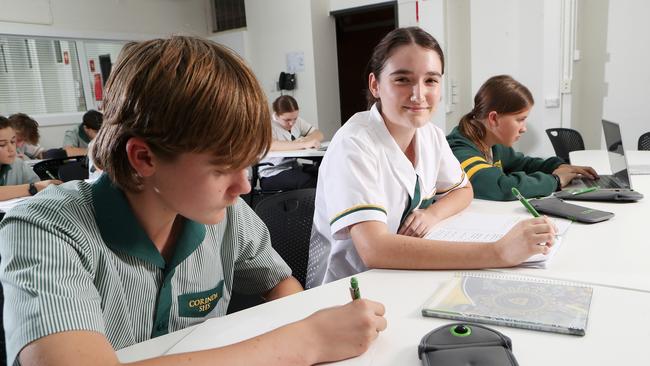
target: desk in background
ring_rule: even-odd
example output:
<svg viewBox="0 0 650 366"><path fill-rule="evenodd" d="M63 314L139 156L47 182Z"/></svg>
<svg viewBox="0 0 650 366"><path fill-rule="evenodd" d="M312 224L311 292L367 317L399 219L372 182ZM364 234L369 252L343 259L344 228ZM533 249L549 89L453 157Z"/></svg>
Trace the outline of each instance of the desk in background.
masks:
<svg viewBox="0 0 650 366"><path fill-rule="evenodd" d="M322 158L325 154L326 150L312 149L302 149L300 150L296 150L274 151L269 151L265 157L271 158L275 158L279 157L284 158Z"/></svg>

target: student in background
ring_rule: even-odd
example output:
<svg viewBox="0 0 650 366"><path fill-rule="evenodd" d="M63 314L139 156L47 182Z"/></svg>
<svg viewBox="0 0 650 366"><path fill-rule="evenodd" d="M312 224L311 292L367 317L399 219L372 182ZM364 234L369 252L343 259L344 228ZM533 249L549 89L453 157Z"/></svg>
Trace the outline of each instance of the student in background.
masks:
<svg viewBox="0 0 650 366"><path fill-rule="evenodd" d="M596 180L598 174L590 167L565 164L563 160L557 157L545 159L525 156L511 147L526 130L526 119L534 103L532 95L526 87L508 75L500 75L489 78L481 87L474 98L474 109L461 118L459 124L447 137L450 146L472 183L475 197L490 200L512 200L516 199L510 190L515 187L526 197L546 196L569 184L572 179L580 175Z"/></svg>
<svg viewBox="0 0 650 366"><path fill-rule="evenodd" d="M42 154L44 150L39 144L40 135L38 129L39 126L37 122L26 114L22 113L17 113L10 116L9 120L16 134L16 148L18 156L22 159L42 159Z"/></svg>
<svg viewBox="0 0 650 366"><path fill-rule="evenodd" d="M41 181L31 168L21 159L17 159L16 139L16 134L10 122L7 118L0 116L0 201L15 198L33 195L42 190L51 184L60 184L61 182L57 180L51 180Z"/></svg>
<svg viewBox="0 0 650 366"><path fill-rule="evenodd" d="M95 110L89 110L83 115L82 122L77 128L66 131L63 142L63 148L66 152L68 156L73 156L86 155L87 153L88 144L95 138L103 122L103 114Z"/></svg>
<svg viewBox="0 0 650 366"><path fill-rule="evenodd" d="M320 169L311 242L309 269L316 274L308 279L307 288L373 268L416 269L450 269L507 267L517 265L533 255L547 252L549 247L537 243L553 244L554 228L544 217L521 222L496 243L462 243L428 240L423 238L434 224L463 210L472 200L471 185L447 143L443 131L430 122L439 102L444 62L442 50L434 37L417 27L395 29L387 34L375 48L369 64L369 111L355 114L336 134L330 144ZM324 246L329 254L327 262L321 262L317 250Z"/></svg>
<svg viewBox="0 0 650 366"><path fill-rule="evenodd" d="M272 105L273 112L272 121L272 134L273 140L270 151L277 151L296 150L312 148L318 148L323 138L323 134L317 129L299 117L299 110L297 102L293 97L286 95L277 98ZM259 166L260 187L265 190L287 190L316 187L317 175L317 169L312 166L300 164L296 158L265 158L260 163L271 163L273 166Z"/></svg>
<svg viewBox="0 0 650 366"><path fill-rule="evenodd" d="M106 86L105 105L106 121L93 143L93 161L105 172L96 182L75 181L48 191L10 211L0 223L0 277L4 289L8 363L13 365L18 357L21 365L118 365L116 350L226 314L232 290L244 293L264 293L268 301L303 290L284 262L272 248L267 227L238 196L250 189L245 169L268 150L271 140L270 118L264 93L251 70L231 50L200 38L178 36L125 45ZM383 305L367 300L356 300L347 304L315 312L310 317L233 345L197 352L164 356L132 364L137 365L207 365L220 364L261 365L313 364L353 357L365 351L385 325Z"/></svg>

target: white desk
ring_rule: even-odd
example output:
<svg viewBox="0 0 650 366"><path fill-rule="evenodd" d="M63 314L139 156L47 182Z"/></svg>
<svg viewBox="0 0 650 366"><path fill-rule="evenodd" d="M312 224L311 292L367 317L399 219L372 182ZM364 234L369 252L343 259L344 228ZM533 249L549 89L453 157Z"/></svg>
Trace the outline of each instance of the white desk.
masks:
<svg viewBox="0 0 650 366"><path fill-rule="evenodd" d="M646 293L595 286L586 336L580 337L502 327L492 326L512 338L515 357L521 365L581 365L650 364L650 354L645 348L645 344L650 337L650 317L645 315L650 304L650 293ZM417 347L421 338L428 332L451 321L421 317L419 308L431 296L439 281L453 275L452 271L401 271L373 270L358 275L362 296L385 303L387 311L388 329L383 332L367 353L357 358L341 362L336 365L422 365L417 355ZM157 355L190 351L231 344L304 317L321 308L349 302L348 280L341 280L305 292L220 318L213 319L196 327L168 351L167 344L160 344ZM117 353L121 361L139 359L153 356L159 339L155 339L122 350ZM140 351L145 344L148 352L144 354Z"/></svg>
<svg viewBox="0 0 650 366"><path fill-rule="evenodd" d="M515 355L521 365L579 365L650 364L650 353L645 350L645 343L650 337L650 316L646 315L650 304L650 243L645 228L650 210L650 175L632 176L634 188L649 197L635 203L575 202L580 205L613 212L617 215L608 221L591 225L574 223L565 235L561 249L549 264L547 269L505 269L501 271L590 283L595 286L586 337L578 337L502 327L494 327L512 338ZM417 355L417 346L422 336L434 328L450 322L444 320L421 317L420 308L436 288L436 281L452 276L453 271L398 271L372 270L358 275L363 296L384 303L387 309L388 328L366 354L354 359L336 363L342 365L421 365ZM175 353L221 346L252 337L281 325L300 319L321 308L348 302L347 280L341 280L254 308L212 320L198 326L188 333L168 335L177 343L170 348L170 341L151 340L117 352L120 360L136 360L169 353ZM504 213L527 213L519 202L496 202L475 200L467 210L477 212ZM598 160L597 154L590 154L587 161L575 160L575 164L595 165L606 163Z"/></svg>
<svg viewBox="0 0 650 366"><path fill-rule="evenodd" d="M279 157L284 158L314 158L323 157L326 151L322 150L314 149L304 149L300 150L296 150L276 151L270 151L265 157L271 158L275 158Z"/></svg>
<svg viewBox="0 0 650 366"><path fill-rule="evenodd" d="M569 156L572 164L579 165L590 165L598 172L604 174L611 174L611 171L608 156L608 152L605 150L581 150L570 152ZM628 150L625 152L629 166L630 174L634 175L639 174L650 174L650 151Z"/></svg>

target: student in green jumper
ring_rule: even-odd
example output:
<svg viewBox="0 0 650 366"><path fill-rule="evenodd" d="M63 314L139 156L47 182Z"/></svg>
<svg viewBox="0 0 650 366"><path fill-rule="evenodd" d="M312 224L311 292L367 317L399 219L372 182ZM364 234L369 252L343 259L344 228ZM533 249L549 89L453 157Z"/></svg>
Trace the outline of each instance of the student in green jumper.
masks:
<svg viewBox="0 0 650 366"><path fill-rule="evenodd" d="M125 45L106 86L105 121L91 148L94 161L105 173L95 182L74 181L48 190L11 210L0 224L0 277L5 293L5 324L9 365L18 359L22 365L119 365L115 350L225 314L232 291L264 294L268 301L303 290L286 265L270 245L270 236L264 224L238 196L250 190L245 170L269 149L271 138L270 118L264 94L252 71L233 52L212 42L196 38L176 36ZM198 352L171 355L136 363L150 365L260 365L304 365L344 359L361 354L386 326L383 305L367 300L356 300L344 305L322 310L306 318L237 344Z"/></svg>
<svg viewBox="0 0 650 366"><path fill-rule="evenodd" d="M511 147L526 130L526 119L534 103L532 95L526 87L508 75L498 75L490 78L481 86L474 99L474 108L460 119L459 124L447 137L450 147L471 181L475 198L504 201L515 199L511 191L514 186L526 197L546 196L569 184L572 179L580 175L593 179L598 177L596 171L590 167L565 164L563 160L557 157L545 159L525 156Z"/></svg>
<svg viewBox="0 0 650 366"><path fill-rule="evenodd" d="M51 184L60 184L60 180L49 180L41 181L31 168L21 159L17 158L16 133L8 119L0 115L0 201L15 198L33 195L42 190Z"/></svg>
<svg viewBox="0 0 650 366"><path fill-rule="evenodd" d="M66 152L68 156L73 156L86 155L87 153L89 143L95 138L103 122L103 114L95 110L89 110L83 115L82 122L75 128L65 132L63 143L63 148Z"/></svg>

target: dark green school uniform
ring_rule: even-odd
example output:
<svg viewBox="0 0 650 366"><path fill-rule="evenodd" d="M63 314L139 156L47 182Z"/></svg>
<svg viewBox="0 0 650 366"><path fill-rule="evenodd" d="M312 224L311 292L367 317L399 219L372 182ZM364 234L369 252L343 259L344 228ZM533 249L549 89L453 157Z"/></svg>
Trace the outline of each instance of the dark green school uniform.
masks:
<svg viewBox="0 0 650 366"><path fill-rule="evenodd" d="M461 164L472 184L475 198L504 201L515 199L511 191L512 187L516 187L525 197L531 197L548 196L557 189L558 183L551 173L559 166L565 163L560 158L554 157L546 159L528 157L510 147L503 146L498 144L492 147L493 161L489 161L474 143L460 133L456 126L447 137L448 142L454 154Z"/></svg>

